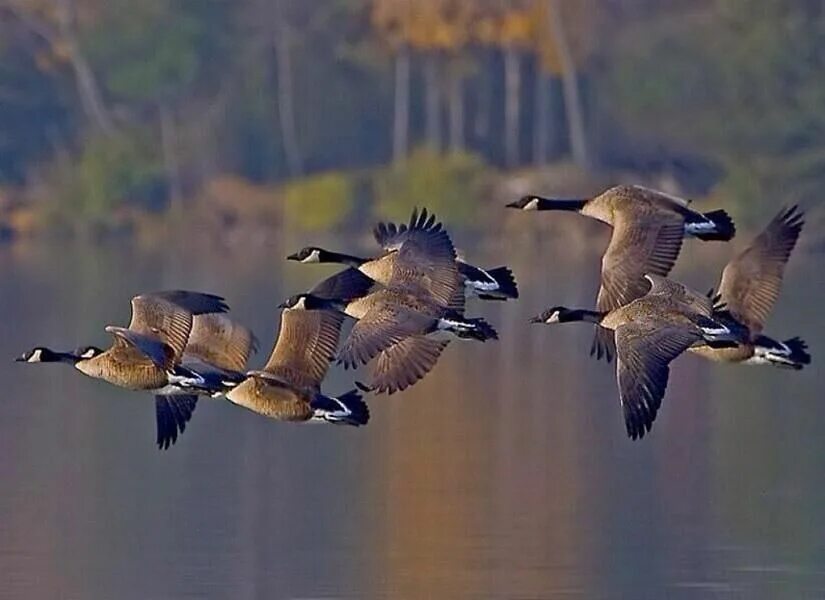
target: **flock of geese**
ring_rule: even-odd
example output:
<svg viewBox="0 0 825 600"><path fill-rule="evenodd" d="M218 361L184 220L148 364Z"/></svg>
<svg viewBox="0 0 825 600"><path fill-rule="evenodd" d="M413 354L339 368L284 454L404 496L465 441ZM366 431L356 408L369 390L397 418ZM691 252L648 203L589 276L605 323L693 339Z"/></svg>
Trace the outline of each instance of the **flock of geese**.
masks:
<svg viewBox="0 0 825 600"><path fill-rule="evenodd" d="M468 298L495 301L515 300L520 295L510 268L484 269L460 260L445 228L425 209L413 212L408 224L379 223L372 232L381 250L375 257L365 258L309 246L286 258L303 263L336 263L346 268L305 291L283 301L279 335L267 362L260 370L248 370L247 364L258 343L251 330L228 318L225 299L211 294L179 290L141 294L132 299L129 327L106 326L114 341L108 350L89 345L68 353L37 346L16 359L25 363L64 362L89 376L123 388L150 392L155 396L158 447L165 449L173 445L191 418L199 396L219 397L275 420L303 422L312 421L358 426L367 424L370 413L361 393L396 393L416 383L432 369L452 338L483 342L499 338L495 329L482 318L467 316ZM735 226L725 211L697 212L683 199L638 186L620 185L589 199L554 200L530 195L507 206L525 211L574 211L612 226L612 237L602 260L601 279L595 310L552 307L530 321L545 324L581 321L597 324L591 355L609 362L616 357L619 394L628 435L635 440L649 433L666 390L670 362L687 350L712 360L800 369L811 362L805 342L796 337L780 342L761 333L780 291L784 269L803 227L803 213L796 207L783 209L749 245L726 265L716 292L701 294L667 277L679 254L684 236L727 242L735 236ZM335 397L321 392L321 384L334 360L348 369L372 364L368 383L356 382L356 388ZM341 343L341 328L347 316L356 322Z"/></svg>

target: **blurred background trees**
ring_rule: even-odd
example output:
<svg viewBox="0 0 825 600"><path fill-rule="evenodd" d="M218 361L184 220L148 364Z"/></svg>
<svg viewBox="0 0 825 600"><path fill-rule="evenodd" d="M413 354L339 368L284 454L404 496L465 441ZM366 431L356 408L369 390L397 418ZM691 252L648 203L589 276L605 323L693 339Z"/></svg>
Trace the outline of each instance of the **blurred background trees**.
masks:
<svg viewBox="0 0 825 600"><path fill-rule="evenodd" d="M653 181L690 195L718 194L742 203L816 201L825 172L825 10L816 0L481 0L321 0L0 0L0 187L68 222L105 221L123 209L175 215L216 180L234 178L269 191L263 197L295 204L296 190L330 193L355 210L365 193L380 207L414 193L456 203L455 216L462 216L466 193L485 193L490 175L531 174L564 162L594 176ZM460 191L470 173L482 178Z"/></svg>

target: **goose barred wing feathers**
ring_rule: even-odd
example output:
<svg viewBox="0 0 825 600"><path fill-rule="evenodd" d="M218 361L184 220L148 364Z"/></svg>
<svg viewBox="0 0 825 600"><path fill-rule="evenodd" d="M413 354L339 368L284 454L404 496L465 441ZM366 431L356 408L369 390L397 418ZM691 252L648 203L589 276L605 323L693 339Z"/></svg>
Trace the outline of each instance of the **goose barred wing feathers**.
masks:
<svg viewBox="0 0 825 600"><path fill-rule="evenodd" d="M699 334L682 328L652 323L629 323L616 329L615 336L618 354L617 367L617 378L628 437L635 439L642 438L650 430L655 419L667 386L669 375L669 363L702 337Z"/></svg>
<svg viewBox="0 0 825 600"><path fill-rule="evenodd" d="M394 253L392 258L393 266L387 285L431 298L443 306L456 310L463 310L464 300L463 282L457 266L457 255L451 239L440 223L435 221L435 216L423 209L419 212L416 208L412 214L409 224L380 223L374 230L375 239L387 252Z"/></svg>
<svg viewBox="0 0 825 600"><path fill-rule="evenodd" d="M719 291L722 300L735 318L748 327L753 336L760 333L780 293L785 267L800 235L804 222L804 213L796 205L781 211L755 239L751 245L729 262L723 271Z"/></svg>
<svg viewBox="0 0 825 600"><path fill-rule="evenodd" d="M258 342L253 333L247 328L233 321L223 314L212 313L194 316L191 330L185 350L185 354L197 357L210 364L228 371L243 371L246 367L250 355L258 349Z"/></svg>
<svg viewBox="0 0 825 600"><path fill-rule="evenodd" d="M193 315L215 312L225 312L228 308L222 298L209 294L177 290L175 291L147 293L136 296L131 301L132 315L128 330L148 336L155 336L173 349L175 360L179 360L185 349L192 326Z"/></svg>
<svg viewBox="0 0 825 600"><path fill-rule="evenodd" d="M665 276L670 272L680 252L684 233L682 219L675 215L657 213L653 218L629 219L619 217L614 224L612 237L602 260L601 283L596 302L598 311L607 312L625 305L647 293L651 285L643 277L649 273ZM599 328L596 332L590 353L598 359L605 357L609 363L615 353L615 344L611 332Z"/></svg>
<svg viewBox="0 0 825 600"><path fill-rule="evenodd" d="M277 341L263 371L273 375L298 388L311 389L318 389L329 368L330 362L334 359L339 340L340 330L344 317L341 313L323 310L283 309L281 316L281 325Z"/></svg>

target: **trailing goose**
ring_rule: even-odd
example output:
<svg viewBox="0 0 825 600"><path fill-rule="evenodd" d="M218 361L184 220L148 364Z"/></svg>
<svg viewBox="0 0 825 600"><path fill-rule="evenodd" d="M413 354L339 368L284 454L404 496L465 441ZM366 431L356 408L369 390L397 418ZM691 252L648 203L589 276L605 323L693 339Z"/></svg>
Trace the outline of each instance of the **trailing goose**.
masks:
<svg viewBox="0 0 825 600"><path fill-rule="evenodd" d="M451 243L440 222L436 222L436 217L423 208L420 213L415 209L408 224L380 223L373 229L374 237L385 252L378 258L366 258L329 251L315 246L306 247L291 255L286 259L306 263L339 263L360 270L381 284L397 286L401 283L413 291L419 291L413 277L428 277L430 272L415 261L416 256L431 246L444 246L455 261L460 279L464 284L467 295L487 300L505 300L518 297L518 289L510 268L502 267L486 270L457 259ZM452 286L453 272L445 271L432 279L439 281L438 285L428 282L421 284L428 293L445 285ZM435 297L443 301L450 299L436 291ZM410 242L404 250L404 242Z"/></svg>
<svg viewBox="0 0 825 600"><path fill-rule="evenodd" d="M321 394L320 387L336 351L343 317L341 313L322 310L309 310L303 300L289 306L283 305L279 335L271 355L263 370L247 372L244 380L226 393L226 398L233 403L270 418L286 421L318 421L356 426L365 425L369 419L369 410L356 389L337 397Z"/></svg>
<svg viewBox="0 0 825 600"><path fill-rule="evenodd" d="M748 247L728 263L724 269L719 287L719 299L726 309L716 316L722 323L741 332L740 343L734 348L713 348L706 346L693 347L691 351L715 361L774 366L798 370L810 363L811 359L804 341L796 337L781 342L761 334L766 320L777 300L781 289L785 266L794 248L804 223L804 213L795 206L780 211Z"/></svg>
<svg viewBox="0 0 825 600"><path fill-rule="evenodd" d="M531 322L548 324L577 321L591 322L606 330L614 337L618 357L616 369L620 400L623 409L627 433L631 439L639 439L649 432L655 419L667 386L670 362L693 345L706 344L717 347L731 347L737 335L713 317L713 308L711 300L675 282L656 275L645 275L651 286L648 293L624 306L607 311L595 311L567 308L559 306L548 309Z"/></svg>
<svg viewBox="0 0 825 600"><path fill-rule="evenodd" d="M194 399L183 390L183 386L199 382L202 378L182 365L182 360L192 328L194 316L209 313L225 312L228 308L223 299L215 295L185 291L169 291L144 294L134 297L131 302L132 315L129 327L108 326L104 329L113 335L115 341L109 349L104 350L94 346L88 346L73 352L57 352L44 347L36 347L19 357L16 361L29 363L60 362L70 364L86 375L127 389L147 391L167 395L179 392L184 396L162 407L163 424L158 414L158 443L165 442L170 437L166 408L174 412L174 427L182 431L194 408Z"/></svg>
<svg viewBox="0 0 825 600"><path fill-rule="evenodd" d="M716 210L704 214L690 209L688 201L664 193L638 186L621 185L610 188L592 199L553 200L534 196L527 196L507 206L524 210L564 210L577 212L613 226L611 239L602 260L601 283L596 302L598 311L609 311L627 304L645 294L647 286L643 276L648 273L664 276L668 275L678 257L685 233L703 240L730 240L735 234L735 225L724 210ZM598 329L590 352L598 359L604 358L609 362L615 352L612 336L603 329Z"/></svg>
<svg viewBox="0 0 825 600"><path fill-rule="evenodd" d="M206 394L213 397L218 397L242 381L250 355L257 350L257 340L249 329L231 320L225 314L209 313L194 316L192 327L180 364L176 369L178 373L185 376L155 392L158 448L167 449L177 440L178 434L182 434L197 404L198 394Z"/></svg>

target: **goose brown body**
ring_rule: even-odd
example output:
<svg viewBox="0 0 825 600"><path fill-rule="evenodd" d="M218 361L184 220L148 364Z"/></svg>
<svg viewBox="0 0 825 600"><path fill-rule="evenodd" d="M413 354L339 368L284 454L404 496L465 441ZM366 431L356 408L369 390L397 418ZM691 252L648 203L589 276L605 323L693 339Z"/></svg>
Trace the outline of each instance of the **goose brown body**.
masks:
<svg viewBox="0 0 825 600"><path fill-rule="evenodd" d="M313 391L303 388L294 388L286 382L275 377L269 377L263 374L252 373L247 379L226 395L233 403L269 418L285 421L307 421L312 417L313 413L310 403L314 395Z"/></svg>
<svg viewBox="0 0 825 600"><path fill-rule="evenodd" d="M689 201L660 191L634 185L618 185L610 188L586 202L579 213L612 225L622 216L634 215L639 218L643 215L674 214L680 216L682 220L691 213L698 217L699 213L689 208Z"/></svg>
<svg viewBox="0 0 825 600"><path fill-rule="evenodd" d="M359 396L351 403L321 395L320 386L335 355L344 316L340 313L326 310L305 310L304 300L291 307L285 307L281 315L281 326L277 341L269 358L262 370L248 372L244 381L228 392L225 397L233 403L272 419L284 421L306 421L319 418L321 414L329 415L329 410L325 409L319 412L319 406L336 403L350 411L363 410L360 416L348 411L335 422L346 422L353 425L364 425L368 418L368 411Z"/></svg>
<svg viewBox="0 0 825 600"><path fill-rule="evenodd" d="M164 387L168 382L168 374L165 368L160 367L138 350L116 341L114 346L99 355L92 358L79 361L75 364L76 369L90 377L103 380L117 386L133 390L155 390Z"/></svg>

